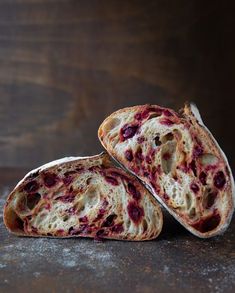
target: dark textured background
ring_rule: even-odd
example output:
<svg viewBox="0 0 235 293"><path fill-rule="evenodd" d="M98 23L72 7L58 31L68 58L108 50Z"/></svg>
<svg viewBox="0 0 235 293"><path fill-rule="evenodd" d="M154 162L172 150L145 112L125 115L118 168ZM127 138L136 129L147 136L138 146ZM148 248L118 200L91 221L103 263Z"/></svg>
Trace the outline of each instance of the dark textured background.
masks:
<svg viewBox="0 0 235 293"><path fill-rule="evenodd" d="M198 105L205 121L227 154L233 166L235 159L234 124L235 76L234 11L227 0L224 4L220 1L123 1L39 0L0 0L0 166L34 166L67 155L77 155L94 154L102 150L97 138L97 129L101 121L114 110L125 106L144 103L154 103L179 109L185 100L194 100Z"/></svg>
<svg viewBox="0 0 235 293"><path fill-rule="evenodd" d="M163 231L157 240L143 243L108 241L97 243L88 239L44 239L20 238L8 233L2 221L2 212L6 197L15 184L30 168L63 156L94 154L102 150L97 138L97 129L102 120L113 111L121 107L144 103L154 103L179 109L187 99L197 102L205 121L227 154L233 167L235 160L234 120L235 90L235 23L234 10L228 1L172 0L143 1L37 0L0 0L0 292L59 292L104 293L108 292L167 293L235 293L235 227L234 219L225 235L206 240L196 238L165 213Z"/></svg>

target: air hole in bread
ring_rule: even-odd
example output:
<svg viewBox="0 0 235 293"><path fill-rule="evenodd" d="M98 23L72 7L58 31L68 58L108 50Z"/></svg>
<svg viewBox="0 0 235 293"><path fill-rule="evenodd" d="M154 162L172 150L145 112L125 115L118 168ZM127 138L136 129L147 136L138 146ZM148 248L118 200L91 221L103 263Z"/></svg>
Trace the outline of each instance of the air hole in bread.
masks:
<svg viewBox="0 0 235 293"><path fill-rule="evenodd" d="M191 218L195 218L196 214L196 211L194 207L190 209L192 210L189 211L189 217Z"/></svg>
<svg viewBox="0 0 235 293"><path fill-rule="evenodd" d="M170 173L172 169L174 161L174 157L176 148L176 143L174 142L169 142L163 146L161 150L161 163L163 171L166 174Z"/></svg>
<svg viewBox="0 0 235 293"><path fill-rule="evenodd" d="M210 209L215 203L217 198L218 192L215 190L207 189L205 192L203 199L203 207L207 209Z"/></svg>
<svg viewBox="0 0 235 293"><path fill-rule="evenodd" d="M63 220L64 222L68 221L69 217L70 216L66 215L63 217Z"/></svg>
<svg viewBox="0 0 235 293"><path fill-rule="evenodd" d="M129 217L126 222L126 229L128 230L130 227L131 223Z"/></svg>
<svg viewBox="0 0 235 293"><path fill-rule="evenodd" d="M36 204L37 205L41 198L41 195L39 193L35 193L33 194L29 194L27 197L27 204L26 202L27 207L31 210L35 208Z"/></svg>
<svg viewBox="0 0 235 293"><path fill-rule="evenodd" d="M176 198L177 194L176 191L177 191L175 186L174 188L173 186L172 193L172 197L173 199Z"/></svg>
<svg viewBox="0 0 235 293"><path fill-rule="evenodd" d="M156 136L154 140L155 144L157 147L161 145L160 137L158 136Z"/></svg>
<svg viewBox="0 0 235 293"><path fill-rule="evenodd" d="M145 232L148 228L148 224L146 220L144 218L143 221L143 232Z"/></svg>
<svg viewBox="0 0 235 293"><path fill-rule="evenodd" d="M109 215L103 223L102 226L105 227L110 227L114 225L114 222L117 217L117 216L116 214L112 214L110 215Z"/></svg>
<svg viewBox="0 0 235 293"><path fill-rule="evenodd" d="M24 223L22 219L18 217L17 217L15 221L16 221L16 227L20 230L24 230Z"/></svg>
<svg viewBox="0 0 235 293"><path fill-rule="evenodd" d="M86 200L85 204L91 206L95 206L99 200L98 193L97 195L98 191L94 186L89 188L88 189L85 194L84 197L85 201Z"/></svg>
<svg viewBox="0 0 235 293"><path fill-rule="evenodd" d="M200 156L199 159L200 163L204 166L212 165L216 165L218 162L218 158L212 154L204 154Z"/></svg>
<svg viewBox="0 0 235 293"><path fill-rule="evenodd" d="M79 213L81 213L85 208L85 206L83 202L78 202L74 207L75 210Z"/></svg>
<svg viewBox="0 0 235 293"><path fill-rule="evenodd" d="M10 215L10 216L7 220L9 227L14 231L24 231L24 222L11 208Z"/></svg>
<svg viewBox="0 0 235 293"><path fill-rule="evenodd" d="M175 139L178 140L182 140L182 134L179 130L175 129L174 131L173 129L173 134Z"/></svg>
<svg viewBox="0 0 235 293"><path fill-rule="evenodd" d="M87 178L86 183L88 186L91 182L92 178L90 176L89 178Z"/></svg>
<svg viewBox="0 0 235 293"><path fill-rule="evenodd" d="M151 119L154 118L161 116L161 113L157 113L155 112L156 113L151 113L148 118L149 121Z"/></svg>
<svg viewBox="0 0 235 293"><path fill-rule="evenodd" d="M167 141L172 141L174 139L174 135L170 132L165 135L161 137L161 142L164 143L169 142Z"/></svg>
<svg viewBox="0 0 235 293"><path fill-rule="evenodd" d="M189 210L191 208L192 204L192 195L189 193L187 193L185 198L186 202L186 209Z"/></svg>

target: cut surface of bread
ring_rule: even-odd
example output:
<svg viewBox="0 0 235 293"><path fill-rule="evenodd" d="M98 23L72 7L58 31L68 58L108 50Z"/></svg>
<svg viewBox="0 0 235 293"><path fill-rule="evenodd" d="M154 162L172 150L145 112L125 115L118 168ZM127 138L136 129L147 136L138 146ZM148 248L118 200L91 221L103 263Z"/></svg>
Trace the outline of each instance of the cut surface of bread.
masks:
<svg viewBox="0 0 235 293"><path fill-rule="evenodd" d="M180 113L155 105L144 105L125 108L115 112L105 119L101 125L98 132L99 139L110 155L128 170L139 178L165 208L183 225L194 234L202 238L206 238L220 234L225 231L230 222L234 208L234 183L231 171L226 158L215 139L203 123L198 110L194 104L187 104Z"/></svg>
<svg viewBox="0 0 235 293"><path fill-rule="evenodd" d="M79 237L106 238L122 240L149 240L157 237L162 227L162 212L157 202L149 192L134 176L127 173L114 165L107 154L103 153L95 156L82 158L72 157L61 159L42 166L28 173L18 184L9 196L4 208L4 221L7 228L15 234L25 236L72 237Z"/></svg>

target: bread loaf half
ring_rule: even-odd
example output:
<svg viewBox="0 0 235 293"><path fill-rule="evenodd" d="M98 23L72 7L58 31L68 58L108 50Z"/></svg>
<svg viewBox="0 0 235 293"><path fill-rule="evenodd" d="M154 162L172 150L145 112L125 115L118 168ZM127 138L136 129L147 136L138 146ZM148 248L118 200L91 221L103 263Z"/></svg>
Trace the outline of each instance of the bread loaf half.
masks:
<svg viewBox="0 0 235 293"><path fill-rule="evenodd" d="M203 238L214 236L223 233L230 223L234 207L234 182L228 162L223 152L212 135L203 123L198 110L195 105L186 105L180 114L170 109L154 105L148 105L136 106L122 109L112 114L103 122L98 131L99 139L110 155L140 179L164 207L183 225L194 234Z"/></svg>
<svg viewBox="0 0 235 293"><path fill-rule="evenodd" d="M9 196L4 209L4 222L9 231L15 234L24 236L73 237L84 237L105 238L123 240L149 240L157 237L162 227L162 212L157 202L135 177L115 166L108 155L104 153L96 156L82 158L72 157L54 161L30 172L18 184Z"/></svg>

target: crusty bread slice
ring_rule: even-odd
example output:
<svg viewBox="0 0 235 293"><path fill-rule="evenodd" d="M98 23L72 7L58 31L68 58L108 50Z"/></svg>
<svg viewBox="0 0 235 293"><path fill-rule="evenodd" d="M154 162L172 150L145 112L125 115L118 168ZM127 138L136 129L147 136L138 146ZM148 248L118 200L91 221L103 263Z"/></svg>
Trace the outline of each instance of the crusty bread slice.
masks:
<svg viewBox="0 0 235 293"><path fill-rule="evenodd" d="M42 166L28 173L18 184L9 196L4 209L4 222L9 231L15 234L25 236L72 237L84 237L105 238L123 240L149 240L157 237L161 230L163 221L161 209L154 198L133 175L128 174L113 164L107 154L103 153L95 156L82 158L72 157L61 159Z"/></svg>
<svg viewBox="0 0 235 293"><path fill-rule="evenodd" d="M225 231L230 222L234 208L234 183L231 171L226 158L224 154L210 132L204 125L196 106L191 104L184 107L179 114L170 109L152 105L145 105L126 108L115 112L105 119L98 131L99 139L108 152L112 156L123 166L139 178L165 208L183 225L194 234L202 238L212 237Z"/></svg>

